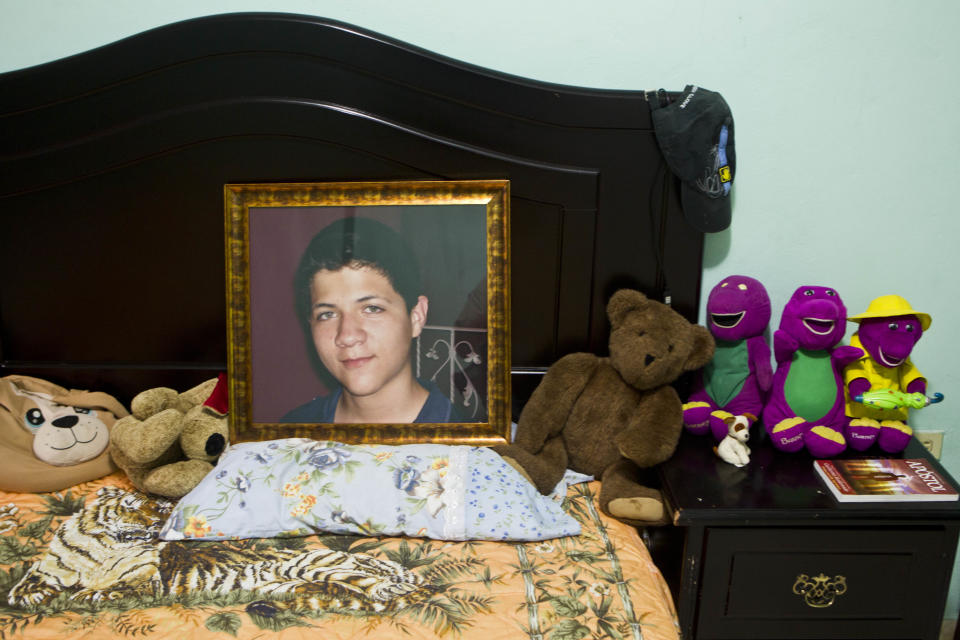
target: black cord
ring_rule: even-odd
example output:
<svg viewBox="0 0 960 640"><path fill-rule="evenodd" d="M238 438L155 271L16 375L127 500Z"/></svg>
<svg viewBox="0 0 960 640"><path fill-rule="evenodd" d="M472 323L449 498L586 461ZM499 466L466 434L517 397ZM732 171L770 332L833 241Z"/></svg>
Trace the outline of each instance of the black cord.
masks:
<svg viewBox="0 0 960 640"><path fill-rule="evenodd" d="M669 307L672 303L672 297L666 274L665 260L667 219L669 215L669 191L671 184L672 175L667 168L665 160L661 155L658 167L650 189L649 198L650 225L652 248L656 266L655 289L659 298ZM660 89L655 92L654 98L660 108L668 106L670 102L670 96L664 89ZM656 220L655 191L658 184L660 185L660 210L659 221ZM645 94L648 104L651 100L649 95Z"/></svg>
<svg viewBox="0 0 960 640"><path fill-rule="evenodd" d="M671 175L666 166L665 161L661 158L649 192L648 207L650 214L650 233L652 253L654 257L656 269L654 283L655 290L659 299L669 306L673 302L666 274L665 260L667 219L669 214L669 208L668 203ZM659 221L657 214L657 201L656 194L658 185L660 187L659 202Z"/></svg>

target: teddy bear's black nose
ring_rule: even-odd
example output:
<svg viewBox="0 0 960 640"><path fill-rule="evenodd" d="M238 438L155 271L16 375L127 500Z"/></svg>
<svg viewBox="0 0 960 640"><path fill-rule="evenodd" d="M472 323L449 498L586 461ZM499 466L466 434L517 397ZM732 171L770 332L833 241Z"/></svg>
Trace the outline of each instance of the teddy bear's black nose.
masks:
<svg viewBox="0 0 960 640"><path fill-rule="evenodd" d="M208 437L205 444L205 451L208 456L218 456L225 449L225 440L224 436L216 432Z"/></svg>
<svg viewBox="0 0 960 640"><path fill-rule="evenodd" d="M656 358L651 354L647 354L645 357L645 366L649 366Z"/></svg>
<svg viewBox="0 0 960 640"><path fill-rule="evenodd" d="M69 415L67 416L63 416L52 421L53 426L60 428L68 429L74 427L78 423L79 419L76 415Z"/></svg>

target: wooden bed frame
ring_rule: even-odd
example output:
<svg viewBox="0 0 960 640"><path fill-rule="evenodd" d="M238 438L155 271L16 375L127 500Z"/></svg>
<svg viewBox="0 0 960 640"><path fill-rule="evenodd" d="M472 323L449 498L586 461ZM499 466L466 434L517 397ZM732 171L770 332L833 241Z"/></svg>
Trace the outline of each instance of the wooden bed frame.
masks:
<svg viewBox="0 0 960 640"><path fill-rule="evenodd" d="M95 50L39 66L0 75L0 376L15 373L48 379L64 386L105 391L125 402L142 389L162 385L184 389L226 368L223 184L244 182L433 179L509 179L511 183L513 411L515 417L542 372L559 357L571 351L605 352L607 335L606 301L617 288L632 286L656 297L671 296L674 308L696 322L701 273L702 235L683 220L676 182L664 166L652 129L645 92L596 90L535 82L464 64L361 29L320 18L281 14L234 14L202 18L162 27Z"/></svg>
<svg viewBox="0 0 960 640"><path fill-rule="evenodd" d="M185 390L228 369L223 185L272 182L509 179L510 185L512 412L515 419L542 374L559 357L574 350L604 354L609 331L604 306L614 291L627 286L672 303L691 322L698 316L703 236L683 220L677 182L665 166L653 132L646 92L597 90L536 82L464 64L352 26L313 17L279 14L234 14L202 18L162 27L79 55L0 76L0 377L15 374L42 378L66 387L108 392L125 404L141 390L162 385ZM645 612L673 610L651 567L634 570L651 581L631 581ZM12 493L24 518L44 519L41 499ZM628 547L641 542L632 528L597 520ZM640 627L630 610L622 613L636 638ZM664 617L664 638L675 631ZM171 614L161 624L182 624ZM41 613L30 622L41 627Z"/></svg>

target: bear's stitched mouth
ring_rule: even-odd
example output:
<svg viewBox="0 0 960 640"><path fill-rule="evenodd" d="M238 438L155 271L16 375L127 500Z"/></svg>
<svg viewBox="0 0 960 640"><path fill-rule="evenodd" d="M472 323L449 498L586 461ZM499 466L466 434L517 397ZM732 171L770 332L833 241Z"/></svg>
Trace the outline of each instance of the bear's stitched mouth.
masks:
<svg viewBox="0 0 960 640"><path fill-rule="evenodd" d="M885 353L881 347L878 347L878 352L879 358L882 364L890 368L897 367L905 361L905 358L896 358L889 355Z"/></svg>
<svg viewBox="0 0 960 640"><path fill-rule="evenodd" d="M723 328L732 328L737 326L742 320L745 315L745 310L737 313L723 314L711 314L711 321L717 326Z"/></svg>
<svg viewBox="0 0 960 640"><path fill-rule="evenodd" d="M802 323L808 330L817 335L828 335L833 329L835 325L835 321L815 318L803 318Z"/></svg>

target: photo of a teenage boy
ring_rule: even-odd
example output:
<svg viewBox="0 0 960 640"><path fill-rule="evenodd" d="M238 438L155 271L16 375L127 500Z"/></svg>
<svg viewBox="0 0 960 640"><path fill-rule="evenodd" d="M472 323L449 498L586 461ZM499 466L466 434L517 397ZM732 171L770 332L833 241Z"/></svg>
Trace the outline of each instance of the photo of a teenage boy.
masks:
<svg viewBox="0 0 960 640"><path fill-rule="evenodd" d="M362 217L347 217L331 223L314 236L303 253L294 278L297 315L324 369L336 380L335 388L287 412L280 422L316 423L442 423L462 421L447 398L434 383L416 379L411 360L411 345L428 320L429 302L421 287L420 269L415 256L397 232L383 223Z"/></svg>

